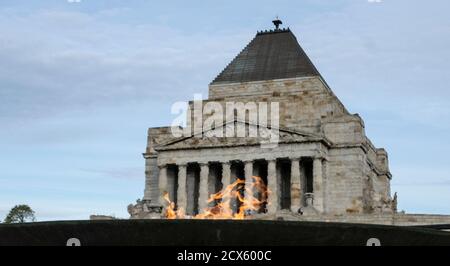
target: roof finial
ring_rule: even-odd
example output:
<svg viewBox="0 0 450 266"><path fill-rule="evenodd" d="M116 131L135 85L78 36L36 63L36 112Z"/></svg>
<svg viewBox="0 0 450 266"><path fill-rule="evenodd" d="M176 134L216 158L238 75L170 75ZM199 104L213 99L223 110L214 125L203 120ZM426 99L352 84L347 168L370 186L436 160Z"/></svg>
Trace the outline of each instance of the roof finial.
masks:
<svg viewBox="0 0 450 266"><path fill-rule="evenodd" d="M278 17L277 15L276 18L276 19L272 21L275 26L275 30L279 30L279 26L283 23L282 22Z"/></svg>

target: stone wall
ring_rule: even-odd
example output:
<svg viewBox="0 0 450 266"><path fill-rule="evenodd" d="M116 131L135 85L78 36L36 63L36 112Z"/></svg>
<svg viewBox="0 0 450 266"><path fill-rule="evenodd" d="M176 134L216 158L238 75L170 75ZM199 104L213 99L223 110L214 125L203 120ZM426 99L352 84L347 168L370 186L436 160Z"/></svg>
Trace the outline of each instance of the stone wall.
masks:
<svg viewBox="0 0 450 266"><path fill-rule="evenodd" d="M336 215L315 215L303 216L284 213L275 215L277 217L266 217L266 219L279 219L299 221L317 221L350 223L371 224L406 226L436 225L443 225L450 224L450 215L438 215L416 214L405 214L401 213L393 214L358 214Z"/></svg>
<svg viewBox="0 0 450 266"><path fill-rule="evenodd" d="M297 78L277 80L249 82L245 83L216 85L210 85L209 90L209 100L221 102L229 101L242 102L279 102L280 106L280 126L297 130L320 133L320 121L324 118L330 116L340 116L348 113L345 108L339 100L325 84L320 77L308 77L306 78Z"/></svg>
<svg viewBox="0 0 450 266"><path fill-rule="evenodd" d="M328 154L329 162L329 175L327 181L327 191L328 197L327 204L327 211L330 213L358 213L362 212L364 208L363 203L363 172L362 174L364 152L359 148L344 148L342 149L330 149Z"/></svg>
<svg viewBox="0 0 450 266"><path fill-rule="evenodd" d="M105 215L90 215L90 220L117 220L117 218L113 216Z"/></svg>

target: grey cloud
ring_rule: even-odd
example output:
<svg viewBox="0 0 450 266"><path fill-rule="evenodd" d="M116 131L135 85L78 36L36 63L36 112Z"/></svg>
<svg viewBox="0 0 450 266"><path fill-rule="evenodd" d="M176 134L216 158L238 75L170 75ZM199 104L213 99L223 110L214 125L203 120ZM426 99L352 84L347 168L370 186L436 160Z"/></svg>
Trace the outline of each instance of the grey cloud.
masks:
<svg viewBox="0 0 450 266"><path fill-rule="evenodd" d="M206 85L221 68L221 58L230 56L232 48L224 49L222 47L235 47L229 43L238 42L242 37L237 33L237 38L211 37L205 34L186 35L169 28L147 25L108 24L102 22L97 16L70 12L51 11L20 17L13 14L4 14L0 20L0 47L0 118L35 117L50 115L55 112L98 105L130 101L156 101L160 98L173 97L181 93L187 94L206 89Z"/></svg>

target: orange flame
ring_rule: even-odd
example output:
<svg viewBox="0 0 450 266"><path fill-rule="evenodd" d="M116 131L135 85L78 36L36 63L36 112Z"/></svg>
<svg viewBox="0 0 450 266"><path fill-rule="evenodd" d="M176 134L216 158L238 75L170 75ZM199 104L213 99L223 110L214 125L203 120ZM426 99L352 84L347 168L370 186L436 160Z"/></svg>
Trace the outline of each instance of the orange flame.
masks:
<svg viewBox="0 0 450 266"><path fill-rule="evenodd" d="M163 197L165 201L169 202L168 203L168 207L166 209L166 214L165 214L167 219L176 219L180 216L184 216L184 212L182 208L179 208L176 212L175 209L175 203L170 200L168 192L165 192Z"/></svg>
<svg viewBox="0 0 450 266"><path fill-rule="evenodd" d="M266 186L261 178L253 175L252 180L254 182L245 182L244 180L238 179L237 180L220 191L211 195L207 201L208 204L215 203L215 206L205 208L198 214L192 217L194 219L243 219L247 216L257 212L262 212L268 203L267 201L269 192ZM170 201L169 194L165 191L164 198L168 204L165 210L165 217L168 219L185 219L190 217L186 216L183 208L178 208L177 210L174 202ZM236 211L234 206L240 206Z"/></svg>

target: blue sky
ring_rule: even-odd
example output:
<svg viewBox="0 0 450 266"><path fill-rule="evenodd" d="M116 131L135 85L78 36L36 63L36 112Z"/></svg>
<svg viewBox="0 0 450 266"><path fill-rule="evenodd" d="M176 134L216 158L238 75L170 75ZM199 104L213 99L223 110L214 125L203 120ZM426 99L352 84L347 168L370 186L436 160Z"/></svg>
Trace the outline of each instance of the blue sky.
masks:
<svg viewBox="0 0 450 266"><path fill-rule="evenodd" d="M383 0L380 4L366 0L240 1L157 1L82 0L79 4L64 0L0 0L0 220L14 204L26 203L36 210L38 220L87 219L90 214L109 214L127 218L126 206L143 196L144 174L144 161L141 154L145 151L147 127L169 125L174 117L170 112L171 103L191 99L194 93L207 94L207 85L253 37L257 30L272 28L271 21L277 14L293 30L301 44L336 94L352 113L359 113L365 121L367 134L377 147L385 147L389 153L391 171L393 175L392 190L399 193L399 208L413 213L437 213L450 214L450 160L448 156L450 128L450 48L450 1Z"/></svg>

